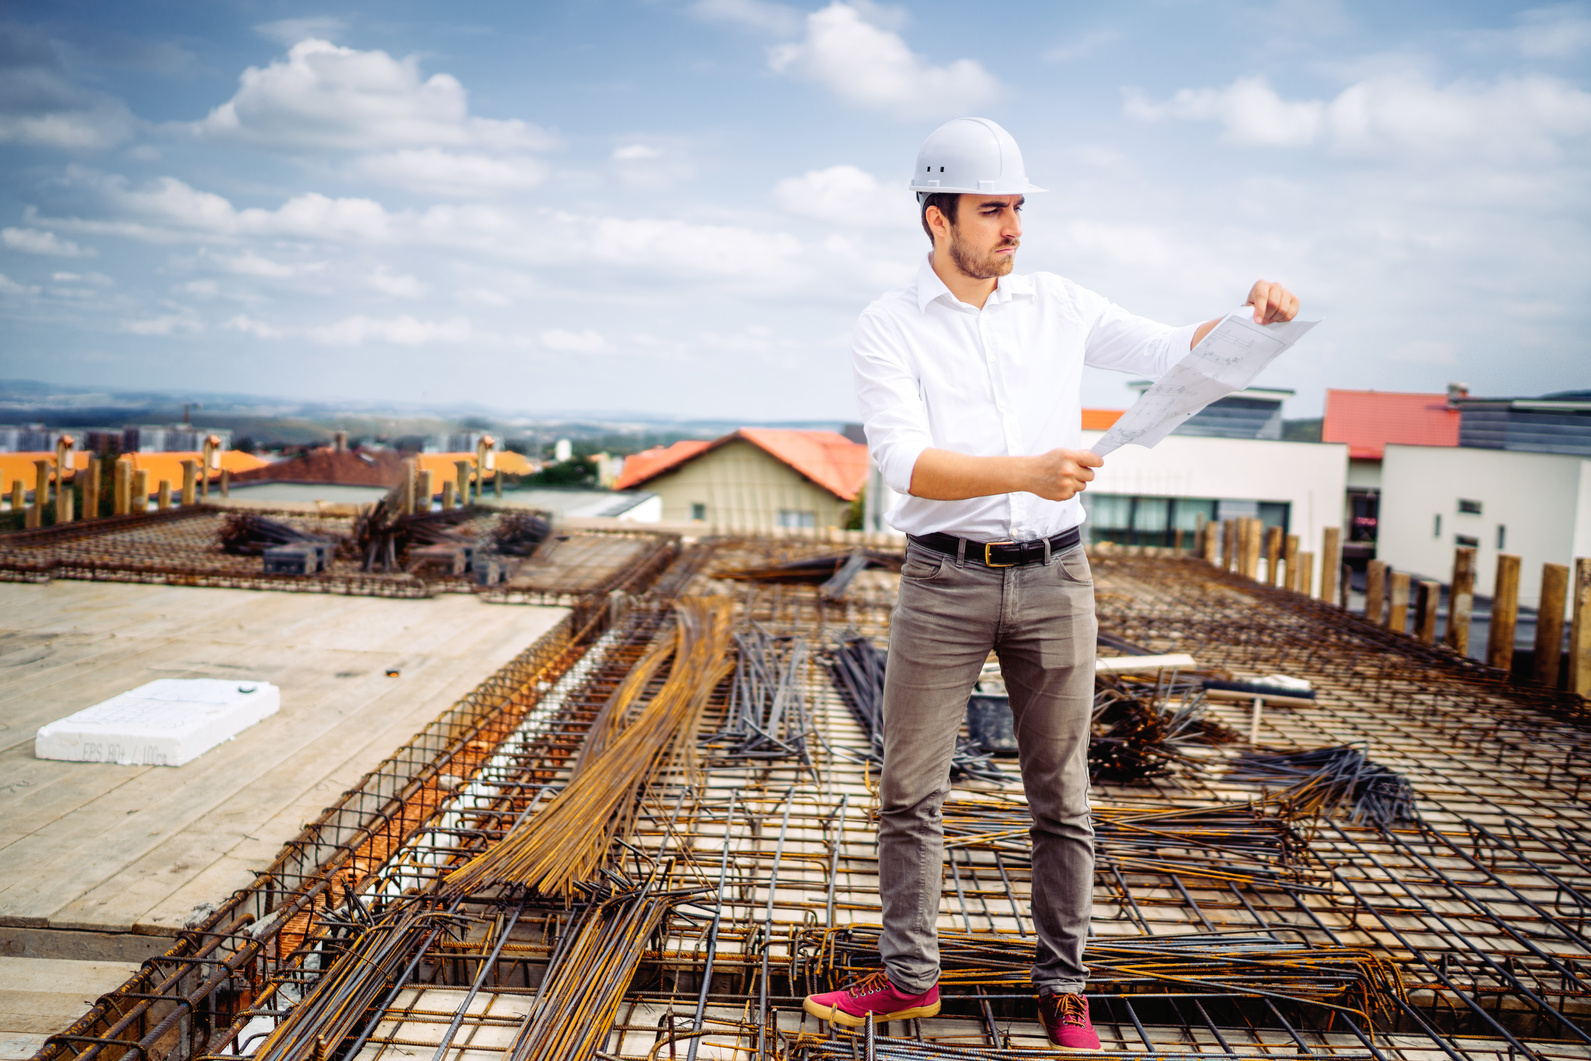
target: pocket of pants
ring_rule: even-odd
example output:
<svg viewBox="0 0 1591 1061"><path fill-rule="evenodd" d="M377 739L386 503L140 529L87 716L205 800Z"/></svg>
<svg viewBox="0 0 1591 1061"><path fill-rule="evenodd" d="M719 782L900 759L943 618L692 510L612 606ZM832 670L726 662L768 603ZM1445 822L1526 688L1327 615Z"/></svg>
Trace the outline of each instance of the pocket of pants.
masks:
<svg viewBox="0 0 1591 1061"><path fill-rule="evenodd" d="M1052 566L1057 569L1061 578L1066 581L1082 585L1092 585L1092 574L1084 548L1076 547L1062 554L1052 562Z"/></svg>
<svg viewBox="0 0 1591 1061"><path fill-rule="evenodd" d="M901 573L902 578L917 582L929 581L939 576L942 572L946 558L943 554L922 552L916 549L909 549Z"/></svg>

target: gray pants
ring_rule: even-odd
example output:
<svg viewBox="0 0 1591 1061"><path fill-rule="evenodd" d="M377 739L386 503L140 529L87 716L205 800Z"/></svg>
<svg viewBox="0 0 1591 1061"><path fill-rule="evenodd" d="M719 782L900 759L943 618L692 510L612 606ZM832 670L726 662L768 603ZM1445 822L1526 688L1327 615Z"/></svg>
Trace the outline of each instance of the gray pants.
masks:
<svg viewBox="0 0 1591 1061"><path fill-rule="evenodd" d="M1093 833L1089 815L1087 752L1094 679L1096 624L1091 573L1081 546L1053 556L1048 563L993 569L913 545L909 545L891 628L883 705L884 737L879 838L879 875L883 912L882 955L891 980L902 990L921 993L937 981L940 969L936 926L944 874L941 806L950 788L949 764L971 692L990 649L997 651L1013 710L1021 774L1032 817L1032 914L1038 936L1032 979L1040 989L1080 992L1089 974L1081 959L1092 907Z"/></svg>

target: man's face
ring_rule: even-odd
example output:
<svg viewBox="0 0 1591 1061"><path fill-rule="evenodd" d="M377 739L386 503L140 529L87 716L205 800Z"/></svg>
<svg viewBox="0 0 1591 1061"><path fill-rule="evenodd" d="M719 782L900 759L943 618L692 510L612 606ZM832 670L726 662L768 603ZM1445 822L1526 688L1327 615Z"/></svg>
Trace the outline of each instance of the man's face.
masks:
<svg viewBox="0 0 1591 1061"><path fill-rule="evenodd" d="M984 280L993 279L1011 273L1022 230L1020 212L1025 200L1022 195L993 196L964 193L960 198L957 220L949 229L948 251L957 268L973 279Z"/></svg>

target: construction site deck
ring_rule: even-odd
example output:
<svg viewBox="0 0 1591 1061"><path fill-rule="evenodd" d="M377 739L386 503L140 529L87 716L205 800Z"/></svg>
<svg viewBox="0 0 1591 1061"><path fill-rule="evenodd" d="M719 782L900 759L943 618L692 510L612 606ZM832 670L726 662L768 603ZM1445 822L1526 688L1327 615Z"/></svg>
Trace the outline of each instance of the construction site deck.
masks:
<svg viewBox="0 0 1591 1061"><path fill-rule="evenodd" d="M1034 1009L1026 802L1014 760L968 748L944 811L947 845L940 916L944 1009L935 1017L844 1029L804 1014L801 997L878 969L877 753L866 669L886 645L899 577L882 561L899 541L870 535L650 534L634 527L572 534L502 585L334 570L293 585L214 556L215 513L197 512L22 534L0 542L6 756L0 855L0 971L69 958L122 977L29 1046L40 1061L600 1059L1017 1058L1052 1054ZM1104 657L1193 657L1099 678L1098 719L1127 706L1137 728L1102 729L1093 796L1097 854L1087 993L1106 1052L1168 1058L1411 1061L1591 1058L1591 734L1585 700L1526 682L1316 600L1168 550L1120 549L1091 555ZM283 714L181 769L35 762L26 743L35 726L153 674L204 674L224 664L283 685ZM1215 695L1278 675L1308 683L1308 697ZM768 576L767 571L850 566L842 582Z"/></svg>

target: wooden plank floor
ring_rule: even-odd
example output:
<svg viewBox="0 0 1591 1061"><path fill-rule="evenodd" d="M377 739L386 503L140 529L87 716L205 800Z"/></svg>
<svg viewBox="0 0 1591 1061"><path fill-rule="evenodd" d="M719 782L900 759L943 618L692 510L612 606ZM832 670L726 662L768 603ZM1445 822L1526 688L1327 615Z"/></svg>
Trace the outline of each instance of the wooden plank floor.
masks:
<svg viewBox="0 0 1591 1061"><path fill-rule="evenodd" d="M61 581L43 585L0 584L0 926L171 934L202 904L217 902L248 881L298 829L412 735L562 618L564 609L486 605L465 594L414 600ZM37 761L31 742L38 726L155 678L216 677L272 681L282 688L281 712L181 768Z"/></svg>
<svg viewBox="0 0 1591 1061"><path fill-rule="evenodd" d="M47 1036L65 1029L88 1009L99 995L117 988L139 969L137 963L38 959L0 956L0 1061L30 1058L43 1044Z"/></svg>

